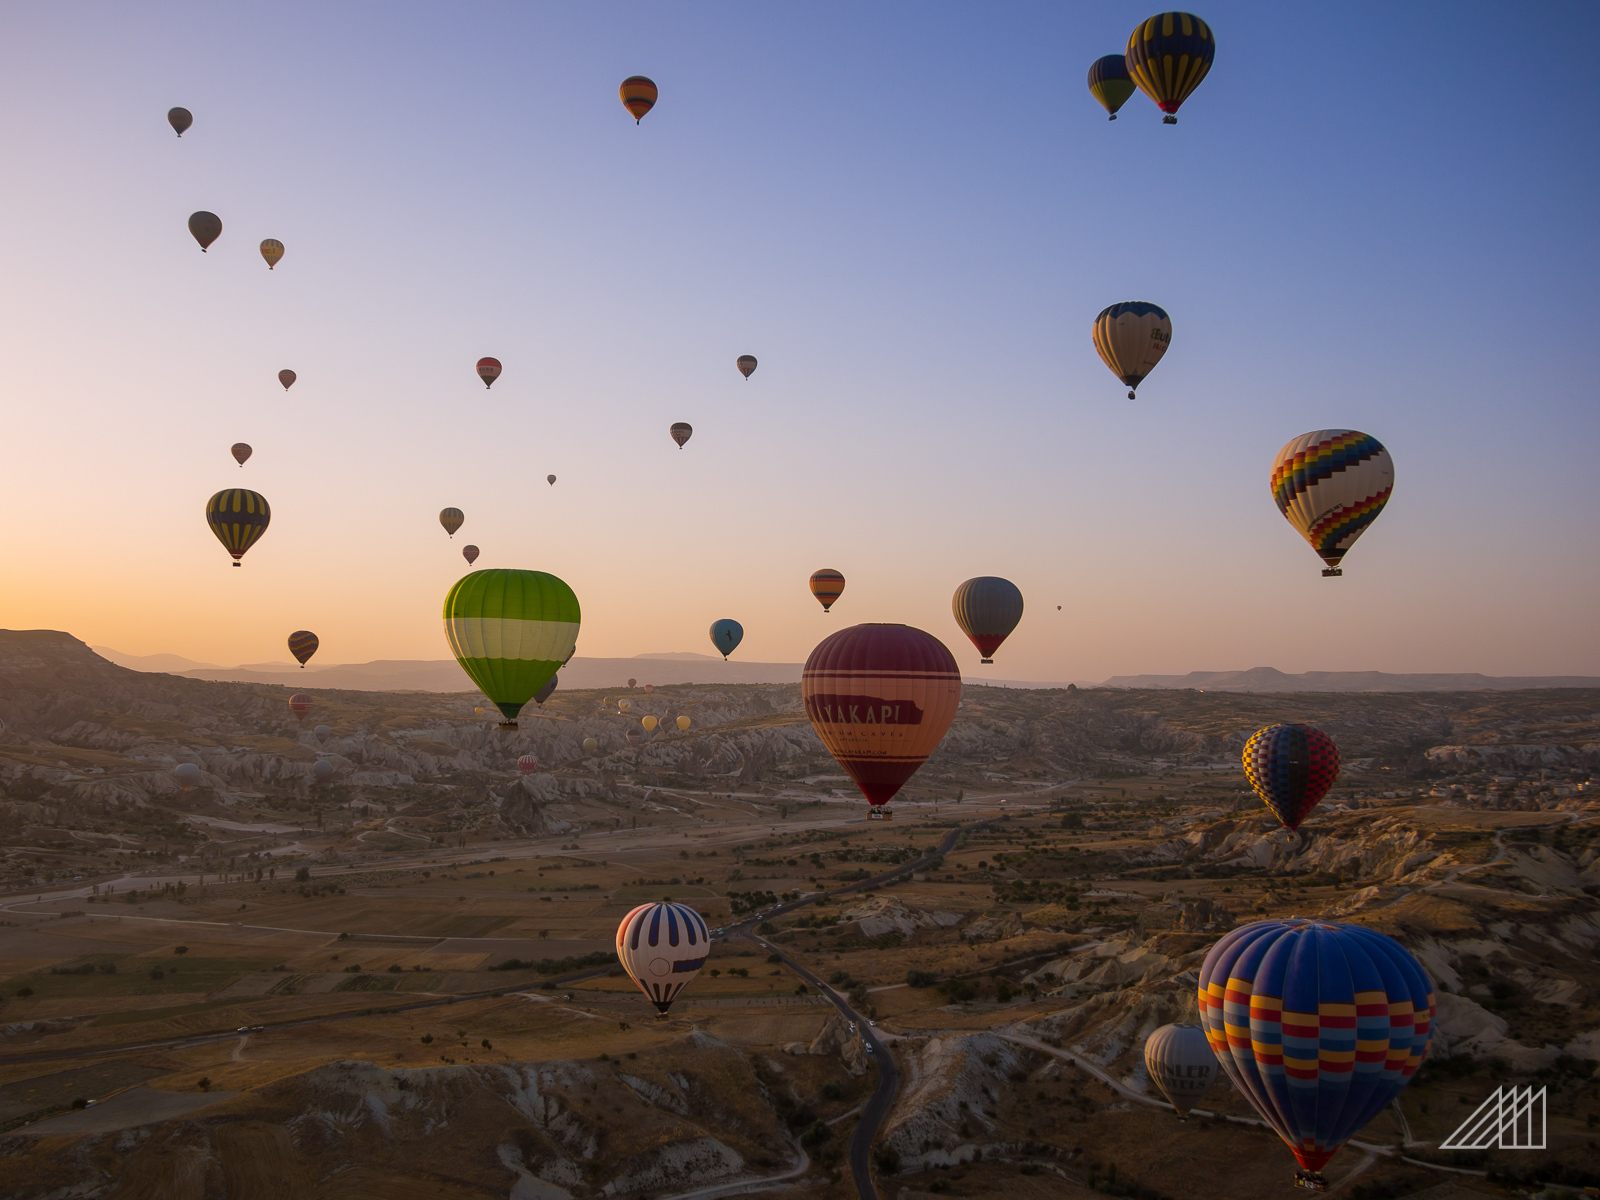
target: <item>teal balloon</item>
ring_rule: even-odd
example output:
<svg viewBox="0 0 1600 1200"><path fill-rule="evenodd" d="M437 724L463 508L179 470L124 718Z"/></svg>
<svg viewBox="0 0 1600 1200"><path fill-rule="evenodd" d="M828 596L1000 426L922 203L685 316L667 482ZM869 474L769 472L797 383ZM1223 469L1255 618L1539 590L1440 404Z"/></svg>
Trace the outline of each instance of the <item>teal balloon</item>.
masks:
<svg viewBox="0 0 1600 1200"><path fill-rule="evenodd" d="M735 620L724 618L713 623L710 628L710 637L714 645L726 660L741 642L744 635L743 627Z"/></svg>

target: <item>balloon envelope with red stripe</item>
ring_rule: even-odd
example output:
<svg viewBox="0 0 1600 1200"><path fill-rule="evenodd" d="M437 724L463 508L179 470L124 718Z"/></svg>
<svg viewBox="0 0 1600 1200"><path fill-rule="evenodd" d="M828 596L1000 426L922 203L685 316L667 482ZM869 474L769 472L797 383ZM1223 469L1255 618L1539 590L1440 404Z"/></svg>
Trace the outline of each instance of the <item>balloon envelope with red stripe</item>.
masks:
<svg viewBox="0 0 1600 1200"><path fill-rule="evenodd" d="M802 696L807 714L820 739L874 807L887 804L935 750L952 723L960 701L961 679L955 660L941 641L924 631L901 624L859 624L833 634L811 651L802 673Z"/></svg>
<svg viewBox="0 0 1600 1200"><path fill-rule="evenodd" d="M1242 755L1243 768L1251 787L1287 829L1296 830L1330 789L1338 775L1340 758L1337 746L1326 734L1307 724L1281 723L1260 728L1247 740Z"/></svg>
<svg viewBox="0 0 1600 1200"><path fill-rule="evenodd" d="M297 630L289 635L287 642L289 651L303 669L308 660L315 654L320 644L319 639L314 632L307 630Z"/></svg>
<svg viewBox="0 0 1600 1200"><path fill-rule="evenodd" d="M831 605L839 599L845 587L845 578L841 572L833 569L819 569L811 575L809 583L810 589L815 598L820 602L825 612L831 611Z"/></svg>
<svg viewBox="0 0 1600 1200"><path fill-rule="evenodd" d="M1383 510L1392 493L1395 475L1393 461L1385 447L1373 436L1354 430L1332 429L1309 432L1287 442L1274 460L1269 482L1277 508L1325 562L1324 576L1341 576L1343 557Z"/></svg>
<svg viewBox="0 0 1600 1200"><path fill-rule="evenodd" d="M288 702L288 706L290 710L298 720L303 721L312 706L311 698L303 694L298 693L291 696Z"/></svg>
<svg viewBox="0 0 1600 1200"><path fill-rule="evenodd" d="M485 356L476 362L476 371L480 379L484 382L486 389L490 388L495 381L502 373L502 364L497 358Z"/></svg>
<svg viewBox="0 0 1600 1200"><path fill-rule="evenodd" d="M1315 1187L1323 1182L1319 1173L1338 1149L1395 1099L1420 1066L1428 1047L1435 1010L1434 987L1416 958L1392 937L1358 925L1293 919L1257 921L1228 933L1210 949L1201 968L1197 994L1201 1023L1217 1061L1241 1094L1290 1148L1300 1165L1299 1181Z"/></svg>
<svg viewBox="0 0 1600 1200"><path fill-rule="evenodd" d="M1020 621L1023 613L1023 597L1016 585L1001 577L977 577L963 582L955 591L952 601L953 614L958 624L980 652L982 664L992 663L994 654Z"/></svg>
<svg viewBox="0 0 1600 1200"><path fill-rule="evenodd" d="M661 1016L665 1016L675 999L703 968L709 951L710 935L704 919L694 910L681 903L664 901L636 906L621 920L616 935L616 949L620 964Z"/></svg>
<svg viewBox="0 0 1600 1200"><path fill-rule="evenodd" d="M538 764L538 760L536 756L532 754L524 754L517 759L517 766L520 773L525 776L533 773L537 770Z"/></svg>

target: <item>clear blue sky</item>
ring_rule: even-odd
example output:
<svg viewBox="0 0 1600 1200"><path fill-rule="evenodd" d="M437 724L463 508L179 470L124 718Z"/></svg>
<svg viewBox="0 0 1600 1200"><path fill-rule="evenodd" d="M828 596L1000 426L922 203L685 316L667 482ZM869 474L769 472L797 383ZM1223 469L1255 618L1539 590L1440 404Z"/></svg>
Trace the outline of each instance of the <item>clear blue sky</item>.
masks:
<svg viewBox="0 0 1600 1200"><path fill-rule="evenodd" d="M951 590L968 575L1005 574L1022 586L1030 608L993 670L1008 678L1093 679L1120 672L1236 667L1600 673L1596 383L1597 4L1207 4L1217 64L1170 129L1141 95L1111 124L1086 93L1084 72L1151 10L1105 4L538 4L10 5L0 12L0 133L8 150L0 350L6 372L0 625L62 627L99 644L229 662L281 657L289 629L316 628L327 661L444 656L437 606L472 540L488 564L544 567L570 580L585 606L581 654L698 649L713 618L742 619L745 658L796 661L825 633L855 620L904 620L935 632L978 669L948 610ZM1376 434L1397 463L1395 498L1334 581L1272 505L1265 482L1273 454L1292 435L1337 425ZM1102 306L1149 298L1173 314L1174 345L1133 403L1093 354L1088 326ZM238 483L269 495L274 526L236 572L203 526L205 496ZM615 93L632 72L658 81L660 105L636 128ZM821 565L846 572L846 596L826 618L804 588ZM200 207L222 215L223 238L202 257L183 224ZM505 361L505 377L485 394L471 367L485 353ZM446 503L469 515L452 544L433 520ZM267 235L289 248L271 275L255 253ZM181 141L163 122L175 103L196 115ZM665 432L679 418L697 430L681 454ZM257 447L243 472L226 455L236 439ZM762 361L748 384L732 368L743 351ZM273 378L286 365L301 378L286 396Z"/></svg>

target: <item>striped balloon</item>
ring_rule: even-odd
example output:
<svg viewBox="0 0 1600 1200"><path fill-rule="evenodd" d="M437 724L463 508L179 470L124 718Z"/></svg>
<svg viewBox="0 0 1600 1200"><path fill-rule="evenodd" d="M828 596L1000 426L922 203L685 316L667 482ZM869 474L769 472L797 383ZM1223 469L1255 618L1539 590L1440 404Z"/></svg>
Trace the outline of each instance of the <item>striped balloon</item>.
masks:
<svg viewBox="0 0 1600 1200"><path fill-rule="evenodd" d="M1137 89L1127 69L1125 56L1120 53L1101 57L1091 64L1088 74L1088 86L1093 98L1107 110L1111 121L1116 120L1118 111Z"/></svg>
<svg viewBox="0 0 1600 1200"><path fill-rule="evenodd" d="M524 754L517 759L517 766L520 773L525 776L533 773L537 770L538 764L538 760L536 756L532 754Z"/></svg>
<svg viewBox="0 0 1600 1200"><path fill-rule="evenodd" d="M1279 452L1273 465L1269 483L1277 508L1325 562L1324 577L1342 575L1342 558L1388 503L1394 484L1394 465L1385 447L1370 435L1350 430L1318 430L1290 440Z"/></svg>
<svg viewBox="0 0 1600 1200"><path fill-rule="evenodd" d="M464 524L464 514L459 508L447 507L440 511L438 519L441 525L452 539L454 534Z"/></svg>
<svg viewBox="0 0 1600 1200"><path fill-rule="evenodd" d="M675 422L670 427L669 434L681 450L693 434L693 427L688 422Z"/></svg>
<svg viewBox="0 0 1600 1200"><path fill-rule="evenodd" d="M808 716L821 741L874 807L888 804L937 747L954 719L960 701L961 679L954 657L938 639L920 629L898 624L860 624L835 633L813 648L802 671L802 698Z"/></svg>
<svg viewBox="0 0 1600 1200"><path fill-rule="evenodd" d="M476 561L480 554L480 549L475 545L469 544L463 547L462 552L465 561L470 565Z"/></svg>
<svg viewBox="0 0 1600 1200"><path fill-rule="evenodd" d="M1215 43L1212 32L1206 22L1188 12L1166 12L1147 19L1134 29L1130 35L1125 55L1127 69L1133 80L1165 113L1164 124L1175 124L1177 110L1207 75L1214 59Z"/></svg>
<svg viewBox="0 0 1600 1200"><path fill-rule="evenodd" d="M230 451L238 464L242 467L251 456L253 452L252 448L249 444L240 442L233 444Z"/></svg>
<svg viewBox="0 0 1600 1200"><path fill-rule="evenodd" d="M758 362L754 355L743 354L736 359L736 367L747 380L757 368Z"/></svg>
<svg viewBox="0 0 1600 1200"><path fill-rule="evenodd" d="M629 113L635 117L637 124L641 122L643 117L653 108L658 99L658 88L652 80L643 76L630 76L621 83L619 90L620 100Z"/></svg>
<svg viewBox="0 0 1600 1200"><path fill-rule="evenodd" d="M288 649L303 669L306 663L316 652L320 644L317 636L314 632L307 630L299 630L290 634L287 640Z"/></svg>
<svg viewBox="0 0 1600 1200"><path fill-rule="evenodd" d="M1156 304L1142 301L1127 301L1110 305L1098 315L1092 326L1093 344L1106 366L1129 388L1128 399L1136 399L1136 387L1152 372L1170 346L1172 331L1170 316Z"/></svg>
<svg viewBox="0 0 1600 1200"><path fill-rule="evenodd" d="M443 616L446 639L465 672L504 716L503 727L515 728L518 713L574 653L581 620L579 602L569 586L556 576L536 570L486 569L472 572L458 581L444 599Z"/></svg>
<svg viewBox="0 0 1600 1200"><path fill-rule="evenodd" d="M1143 1054L1147 1075L1181 1116L1185 1116L1210 1087L1217 1073L1218 1066L1204 1030L1195 1024L1167 1024L1156 1029L1146 1038Z"/></svg>
<svg viewBox="0 0 1600 1200"><path fill-rule="evenodd" d="M981 663L992 664L993 655L1018 624L1023 614L1024 602L1020 591L1011 581L998 577L976 577L959 584L952 598L953 614L958 624L979 651Z"/></svg>
<svg viewBox="0 0 1600 1200"><path fill-rule="evenodd" d="M1257 730L1246 742L1242 756L1243 768L1251 787L1287 829L1296 830L1331 787L1338 775L1340 759L1337 747L1327 735L1307 724L1274 724Z"/></svg>
<svg viewBox="0 0 1600 1200"><path fill-rule="evenodd" d="M260 252L269 267L269 270L275 269L276 264L283 258L285 251L284 243L276 239L269 238L263 240L260 244Z"/></svg>
<svg viewBox="0 0 1600 1200"><path fill-rule="evenodd" d="M620 922L616 937L616 952L623 968L663 1018L679 994L704 966L709 951L710 937L705 921L696 911L681 903L665 901L635 907Z"/></svg>
<svg viewBox="0 0 1600 1200"><path fill-rule="evenodd" d="M1419 962L1394 939L1362 926L1295 919L1258 921L1230 932L1210 949L1201 968L1198 989L1200 1019L1217 1060L1241 1094L1293 1152L1300 1165L1299 1181L1315 1187L1323 1182L1318 1174L1337 1150L1395 1098L1420 1067L1427 1049L1435 1012L1434 988Z"/></svg>
<svg viewBox="0 0 1600 1200"><path fill-rule="evenodd" d="M212 532L234 559L233 566L238 567L243 556L265 532L270 521L270 509L264 497L247 489L226 489L213 495L207 503L206 518Z"/></svg>
<svg viewBox="0 0 1600 1200"><path fill-rule="evenodd" d="M832 569L819 569L811 575L809 583L810 589L815 598L821 603L825 613L831 611L831 605L838 600L845 586L845 578L839 571Z"/></svg>
<svg viewBox="0 0 1600 1200"><path fill-rule="evenodd" d="M499 359L491 357L482 357L476 363L476 372L485 385L486 389L491 388L496 379L501 375L503 368Z"/></svg>
<svg viewBox="0 0 1600 1200"><path fill-rule="evenodd" d="M288 705L289 709L298 721L303 721L312 706L312 699L304 694L296 693L289 698Z"/></svg>

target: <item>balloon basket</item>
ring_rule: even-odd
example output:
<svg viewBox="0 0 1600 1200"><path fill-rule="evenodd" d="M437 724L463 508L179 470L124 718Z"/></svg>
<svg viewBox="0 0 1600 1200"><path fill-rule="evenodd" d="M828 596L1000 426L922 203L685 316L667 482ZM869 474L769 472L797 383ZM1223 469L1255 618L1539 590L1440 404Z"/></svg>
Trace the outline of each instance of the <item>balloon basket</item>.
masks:
<svg viewBox="0 0 1600 1200"><path fill-rule="evenodd" d="M1319 1172L1298 1170L1295 1176L1294 1186L1301 1189L1319 1192L1326 1191L1328 1186L1326 1178Z"/></svg>
<svg viewBox="0 0 1600 1200"><path fill-rule="evenodd" d="M517 722L512 720L498 722L498 728L503 731L515 731L519 728Z"/></svg>
<svg viewBox="0 0 1600 1200"><path fill-rule="evenodd" d="M1322 571L1322 577L1342 577L1342 568L1327 568Z"/></svg>
<svg viewBox="0 0 1600 1200"><path fill-rule="evenodd" d="M1163 124L1170 125L1175 125L1177 122L1177 116L1169 114L1163 118Z"/></svg>

